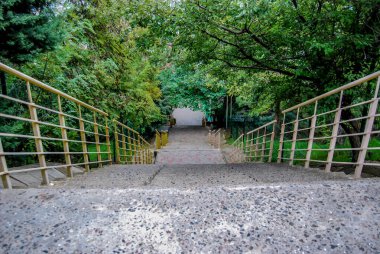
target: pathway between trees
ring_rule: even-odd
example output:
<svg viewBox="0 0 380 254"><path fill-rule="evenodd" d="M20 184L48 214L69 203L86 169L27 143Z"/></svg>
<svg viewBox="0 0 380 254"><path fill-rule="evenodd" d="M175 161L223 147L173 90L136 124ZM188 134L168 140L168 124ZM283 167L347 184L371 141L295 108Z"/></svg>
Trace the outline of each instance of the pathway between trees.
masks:
<svg viewBox="0 0 380 254"><path fill-rule="evenodd" d="M225 164L225 161L220 150L214 148L209 145L207 137L208 133L208 129L206 128L194 126L179 126L170 129L169 136L169 142L167 146L159 150L156 161L156 164Z"/></svg>

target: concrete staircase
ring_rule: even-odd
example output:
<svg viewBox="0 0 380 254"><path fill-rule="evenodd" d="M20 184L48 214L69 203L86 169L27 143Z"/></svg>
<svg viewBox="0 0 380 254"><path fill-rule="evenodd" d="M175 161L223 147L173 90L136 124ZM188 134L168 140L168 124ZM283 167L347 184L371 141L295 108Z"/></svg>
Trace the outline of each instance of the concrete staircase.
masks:
<svg viewBox="0 0 380 254"><path fill-rule="evenodd" d="M377 178L352 180L343 173L326 173L318 169L306 169L280 164L248 163L236 164L226 164L219 150L211 149L207 143L207 130L198 128L177 129L171 132L168 147L159 151L156 165L115 165L92 171L65 181L55 181L49 186L27 189L2 190L0 197L0 237L2 241L0 253L206 253L380 253L379 231L380 225L380 183ZM216 156L210 159L207 150Z"/></svg>
<svg viewBox="0 0 380 254"><path fill-rule="evenodd" d="M195 126L183 126L170 129L169 139L169 143L163 148L159 150L157 155L156 164L166 165L170 164L174 165L183 164L225 164L224 156L222 155L221 151L210 146L207 141L208 129Z"/></svg>
<svg viewBox="0 0 380 254"><path fill-rule="evenodd" d="M378 179L349 180L343 173L326 173L317 169L306 169L274 164L245 164L193 165L116 165L98 170L63 182L55 182L53 186L37 189L3 191L0 196L2 222L0 226L1 248L2 253L44 252L49 253L67 252L82 253L187 253L191 251L197 253L334 253L377 253L380 249L379 233L380 211L380 185Z"/></svg>

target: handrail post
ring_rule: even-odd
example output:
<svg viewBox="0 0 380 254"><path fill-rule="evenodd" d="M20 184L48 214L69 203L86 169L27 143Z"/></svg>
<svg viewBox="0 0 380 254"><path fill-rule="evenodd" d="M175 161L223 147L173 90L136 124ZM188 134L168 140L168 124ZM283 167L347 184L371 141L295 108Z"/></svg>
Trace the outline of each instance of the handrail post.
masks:
<svg viewBox="0 0 380 254"><path fill-rule="evenodd" d="M33 133L35 140L36 151L38 152L38 156L39 164L42 169L41 168L42 184L44 185L48 185L49 183L49 178L47 173L45 155L42 153L44 152L43 145L41 138L40 130L38 120L37 112L36 107L35 107L33 102L31 89L29 81L26 82L26 83L29 101L30 102L29 107L30 117L33 122L32 123Z"/></svg>
<svg viewBox="0 0 380 254"><path fill-rule="evenodd" d="M254 160L253 155L253 147L254 145L253 140L253 136L254 135L253 133L249 134L247 134L247 141L250 141L246 143L249 145L249 149L248 153L249 157L249 161L253 161ZM252 137L249 140L249 135Z"/></svg>
<svg viewBox="0 0 380 254"><path fill-rule="evenodd" d="M138 164L142 164L142 160L141 145L140 141L141 137L139 133L138 135L138 139L137 140L138 144L137 148L138 150L138 154L137 152L138 156Z"/></svg>
<svg viewBox="0 0 380 254"><path fill-rule="evenodd" d="M139 155L138 154L138 148L137 141L138 135L136 138L136 135L137 134L133 133L133 137L134 137L133 141L134 149L134 160L133 164L138 164Z"/></svg>
<svg viewBox="0 0 380 254"><path fill-rule="evenodd" d="M260 130L257 130L256 140L255 145L255 160L257 160L259 156L259 140Z"/></svg>
<svg viewBox="0 0 380 254"><path fill-rule="evenodd" d="M266 149L266 133L267 127L265 127L264 130L261 149L262 149L261 154L261 160L259 161L264 162Z"/></svg>
<svg viewBox="0 0 380 254"><path fill-rule="evenodd" d="M110 138L110 134L108 124L108 119L109 118L105 117L105 127L106 137L107 149L109 164L112 165L112 156L111 149Z"/></svg>
<svg viewBox="0 0 380 254"><path fill-rule="evenodd" d="M125 162L127 161L127 153L126 142L124 128L122 125L121 133L122 135L121 134L122 142L121 140L122 144L122 152L123 156L122 161Z"/></svg>
<svg viewBox="0 0 380 254"><path fill-rule="evenodd" d="M142 152L143 156L142 161L143 164L146 164L146 144L142 143Z"/></svg>
<svg viewBox="0 0 380 254"><path fill-rule="evenodd" d="M69 144L67 140L68 140L66 127L65 118L63 114L62 106L61 101L61 96L59 95L57 95L58 104L59 112L59 120L61 132L63 146L64 152L65 161L67 166L66 167L66 171L67 177L73 177L73 173L72 170L70 153L69 148Z"/></svg>
<svg viewBox="0 0 380 254"><path fill-rule="evenodd" d="M4 152L1 139L0 137L0 173L1 172L6 174L1 175L3 187L8 189L12 189L12 184L10 178L10 177L8 174L8 169L5 156L1 154L2 153Z"/></svg>
<svg viewBox="0 0 380 254"><path fill-rule="evenodd" d="M282 122L280 135L279 146L277 159L277 163L281 163L282 161L282 154L284 137L285 127L285 123L286 113L284 113L283 116L283 122Z"/></svg>
<svg viewBox="0 0 380 254"><path fill-rule="evenodd" d="M334 155L337 138L339 127L340 123L341 113L342 112L341 107L343 96L343 89L340 94L339 103L337 110L335 114L334 120L332 133L331 137L330 142L328 153L327 163L325 169L326 172L330 172Z"/></svg>
<svg viewBox="0 0 380 254"><path fill-rule="evenodd" d="M144 152L144 164L148 164L148 150L146 145L145 143Z"/></svg>
<svg viewBox="0 0 380 254"><path fill-rule="evenodd" d="M84 123L82 116L81 107L82 106L78 105L79 117L80 135L81 139L83 156L84 160L85 172L89 172L90 169L89 164L89 158L88 154L86 137Z"/></svg>
<svg viewBox="0 0 380 254"><path fill-rule="evenodd" d="M361 147L361 149L358 156L354 177L356 178L360 178L368 148L369 143L373 126L378 105L378 95L380 84L380 77L378 77L374 96L369 109L368 116L365 127L364 134L362 138Z"/></svg>
<svg viewBox="0 0 380 254"><path fill-rule="evenodd" d="M119 136L117 123L118 122L114 121L114 128L115 142L116 158L116 163L119 164L120 164L121 160L120 159L120 153L119 140Z"/></svg>
<svg viewBox="0 0 380 254"><path fill-rule="evenodd" d="M299 120L299 114L300 108L297 109L297 113L296 120L294 122L293 134L292 139L292 143L290 159L289 164L291 167L294 163L294 160L296 148L296 143L298 132L298 127L299 123L298 118Z"/></svg>
<svg viewBox="0 0 380 254"><path fill-rule="evenodd" d="M94 124L94 131L97 154L98 163L98 167L102 167L103 165L101 161L102 161L100 144L99 135L99 130L96 117L96 113L95 110L93 114Z"/></svg>
<svg viewBox="0 0 380 254"><path fill-rule="evenodd" d="M245 154L246 150L245 152L245 147L244 147L246 139L246 136L243 132L242 141L242 145L243 159L242 158L243 162L246 162L246 152Z"/></svg>
<svg viewBox="0 0 380 254"><path fill-rule="evenodd" d="M269 164L272 160L273 152L274 141L275 139L275 129L277 121L274 121L272 126L272 130L270 144L268 160Z"/></svg>
<svg viewBox="0 0 380 254"><path fill-rule="evenodd" d="M127 162L125 163L129 163L129 159L132 163L133 155L133 149L131 139L130 131L131 130L127 129L128 141L128 145L129 153L128 151L129 156L127 157L125 161Z"/></svg>
<svg viewBox="0 0 380 254"><path fill-rule="evenodd" d="M316 115L317 113L318 101L316 101L315 104L313 116L312 116L310 128L308 142L308 146L307 150L306 159L304 167L309 169L312 150L314 138L315 133L317 116Z"/></svg>

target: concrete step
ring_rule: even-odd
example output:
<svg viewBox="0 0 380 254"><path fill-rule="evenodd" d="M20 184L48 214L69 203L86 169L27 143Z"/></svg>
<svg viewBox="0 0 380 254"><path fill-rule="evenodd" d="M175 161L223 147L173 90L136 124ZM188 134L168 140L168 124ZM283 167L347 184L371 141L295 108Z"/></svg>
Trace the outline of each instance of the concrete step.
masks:
<svg viewBox="0 0 380 254"><path fill-rule="evenodd" d="M49 186L46 188L62 188L60 187L79 189L83 188L92 189L97 188L106 189L151 188L181 188L187 189L217 186L233 187L251 185L259 185L269 183L283 183L310 182L330 180L348 180L348 177L343 173L327 173L318 169L308 169L293 167L283 164L245 163L247 164L210 164L164 165L115 165L100 169L96 169L89 173L64 181L57 181L52 183L53 186Z"/></svg>
<svg viewBox="0 0 380 254"><path fill-rule="evenodd" d="M332 181L304 183L282 183L257 186L247 184L243 187L205 187L194 189L110 189L37 189L2 191L0 195L0 216L3 223L0 223L1 253L148 253L238 253L380 253L379 233L380 211L380 183L378 179L364 179L353 181Z"/></svg>
<svg viewBox="0 0 380 254"><path fill-rule="evenodd" d="M213 149L201 149L203 150L195 149L197 150L189 149L166 149L162 150L159 150L156 160L156 164L166 165L183 164L225 164L224 158L222 154L219 150Z"/></svg>
<svg viewBox="0 0 380 254"><path fill-rule="evenodd" d="M143 187L147 185L152 181L154 177L159 171L161 167L160 165L113 165L91 170L91 172L69 179L65 181L53 181L51 185L45 188L69 188L78 189L76 188L85 189L95 189L99 188L104 189L123 188L126 189L130 188Z"/></svg>
<svg viewBox="0 0 380 254"><path fill-rule="evenodd" d="M38 169L37 171L21 172L16 174L12 174L10 178L11 178L12 188L21 188L40 187L42 180L41 173ZM48 167L55 166L47 170L48 176L51 181L59 181L66 180L66 176L67 172L66 166L60 163L54 163L48 162L47 165ZM37 168L41 166L38 164L31 164L22 166L9 168L9 171L14 171L31 168ZM83 174L84 169L79 167L72 167L72 171L75 176Z"/></svg>
<svg viewBox="0 0 380 254"><path fill-rule="evenodd" d="M217 186L233 187L251 185L260 185L268 183L287 183L312 182L330 180L347 180L350 178L343 173L327 173L318 169L305 169L301 167L290 167L285 164L244 163L246 164L231 164L217 165L213 164L205 165L164 165L149 186L156 188L183 188L187 189Z"/></svg>

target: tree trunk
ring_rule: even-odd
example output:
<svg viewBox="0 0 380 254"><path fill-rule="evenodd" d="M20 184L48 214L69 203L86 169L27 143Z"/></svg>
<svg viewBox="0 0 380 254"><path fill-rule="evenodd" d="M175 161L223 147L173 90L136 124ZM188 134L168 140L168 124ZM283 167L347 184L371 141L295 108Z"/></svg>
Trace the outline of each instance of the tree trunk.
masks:
<svg viewBox="0 0 380 254"><path fill-rule="evenodd" d="M365 130L364 129L366 122L367 119L363 119L360 121L352 121L344 123L341 124L342 127L347 134L361 133ZM358 135L354 136L348 136L351 147L352 148L360 148L361 146L362 137L361 135ZM351 108L342 111L341 120L346 120L353 119L356 117L355 116L351 110L353 109ZM351 105L353 100L351 96L345 96L343 103L342 101L342 106L346 106ZM352 157L351 158L352 162L356 162L358 158L359 152L358 150L351 150ZM363 116L367 115L369 110L368 105L364 105L362 110L360 114Z"/></svg>
<svg viewBox="0 0 380 254"><path fill-rule="evenodd" d="M359 148L361 145L361 136L348 136L351 147L352 148ZM347 123L345 123L341 125L344 130L347 134L351 134L356 133L358 132L352 130L352 125ZM358 150L351 150L351 160L352 162L356 162L358 158L359 152Z"/></svg>
<svg viewBox="0 0 380 254"><path fill-rule="evenodd" d="M281 120L282 113L280 107L280 105L281 101L277 99L276 100L274 107L274 114L275 112L274 121L275 119L277 121L277 125L280 130L281 128L281 124L282 124L280 120Z"/></svg>
<svg viewBox="0 0 380 254"><path fill-rule="evenodd" d="M6 81L6 77L4 72L0 71L0 80L1 84L2 92L3 95L7 95L7 88Z"/></svg>

